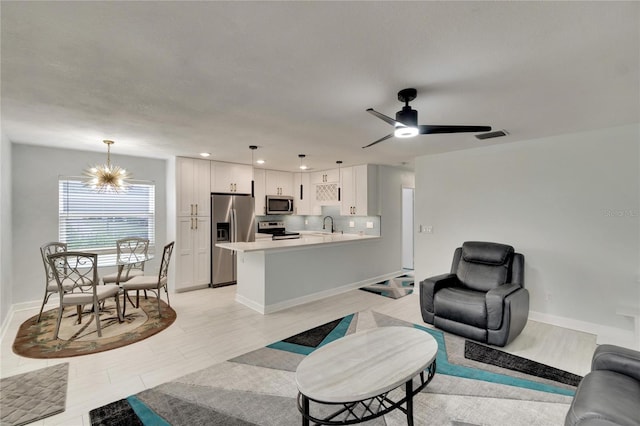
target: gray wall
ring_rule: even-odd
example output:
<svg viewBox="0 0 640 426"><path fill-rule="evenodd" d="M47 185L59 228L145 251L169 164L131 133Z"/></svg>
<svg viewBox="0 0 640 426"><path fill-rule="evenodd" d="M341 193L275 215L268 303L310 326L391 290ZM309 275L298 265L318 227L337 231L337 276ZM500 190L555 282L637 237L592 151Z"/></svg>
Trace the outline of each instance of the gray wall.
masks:
<svg viewBox="0 0 640 426"><path fill-rule="evenodd" d="M13 288L12 303L16 303L36 301L41 302L43 294L44 274L38 247L44 243L58 240L58 176L80 176L83 170L89 166L106 162L106 153L59 149L20 144L12 144L13 189L12 194L13 234ZM136 157L111 155L112 163L125 168L132 173L134 179L155 181L156 189L156 254L160 252L166 238L166 161ZM151 271L158 269L159 255L145 267ZM111 273L114 268L103 268L100 273Z"/></svg>
<svg viewBox="0 0 640 426"><path fill-rule="evenodd" d="M633 125L573 134L421 157L416 160L416 225L433 225L433 234L421 233L416 235L416 276L418 280L449 271L453 250L466 240L484 240L511 244L526 257L526 285L531 295L531 310L543 315L586 322L624 330L632 330L632 320L615 314L619 306L640 307L640 155L640 126Z"/></svg>
<svg viewBox="0 0 640 426"><path fill-rule="evenodd" d="M11 189L12 178L11 173L11 151L12 145L7 137L1 133L0 156L0 324L4 325L9 310L12 303L12 244Z"/></svg>

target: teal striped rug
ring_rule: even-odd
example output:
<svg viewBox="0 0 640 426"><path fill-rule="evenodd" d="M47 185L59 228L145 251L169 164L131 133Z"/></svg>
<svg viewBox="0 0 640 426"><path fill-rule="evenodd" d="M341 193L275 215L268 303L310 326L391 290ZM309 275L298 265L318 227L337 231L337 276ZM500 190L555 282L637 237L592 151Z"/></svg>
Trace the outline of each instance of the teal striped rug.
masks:
<svg viewBox="0 0 640 426"><path fill-rule="evenodd" d="M572 374L481 345L470 348L465 339L421 324L413 324L369 310L342 317L270 345L93 410L90 415L92 425L255 425L276 426L299 425L302 421L296 405L297 391L294 372L301 360L316 349L346 335L376 327L401 326L416 328L432 335L438 343L437 368L434 378L424 390L414 398L414 419L416 425L543 425L562 424L575 390L575 381L569 383L564 379ZM406 425L406 417L397 409L370 425ZM501 358L499 365L465 357L465 347L477 357L490 359Z"/></svg>

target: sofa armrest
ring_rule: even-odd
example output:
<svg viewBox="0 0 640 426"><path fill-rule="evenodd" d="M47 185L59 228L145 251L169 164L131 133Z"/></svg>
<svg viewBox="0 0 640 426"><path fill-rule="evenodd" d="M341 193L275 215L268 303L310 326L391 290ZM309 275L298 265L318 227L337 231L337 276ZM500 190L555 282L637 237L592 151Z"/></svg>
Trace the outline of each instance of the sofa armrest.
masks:
<svg viewBox="0 0 640 426"><path fill-rule="evenodd" d="M444 274L428 278L420 282L420 296L423 306L423 308L432 313L434 312L434 306L433 301L436 292L443 288L460 285L455 274L450 273L448 274Z"/></svg>
<svg viewBox="0 0 640 426"><path fill-rule="evenodd" d="M487 323L487 328L493 330L501 329L503 315L504 303L504 299L511 294L523 288L519 284L513 283L508 283L490 290L486 293Z"/></svg>
<svg viewBox="0 0 640 426"><path fill-rule="evenodd" d="M592 370L607 370L616 372L633 378L640 382L640 352L630 349L613 345L600 345L594 353L592 361Z"/></svg>

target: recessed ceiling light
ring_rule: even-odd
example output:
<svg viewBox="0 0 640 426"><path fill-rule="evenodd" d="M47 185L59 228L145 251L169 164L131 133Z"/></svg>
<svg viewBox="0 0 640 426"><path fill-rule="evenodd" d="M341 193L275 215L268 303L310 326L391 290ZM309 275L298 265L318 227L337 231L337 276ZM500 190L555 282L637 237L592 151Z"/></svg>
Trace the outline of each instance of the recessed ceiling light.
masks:
<svg viewBox="0 0 640 426"><path fill-rule="evenodd" d="M208 157L212 154L205 152L203 152L199 154L200 156L204 157Z"/></svg>
<svg viewBox="0 0 640 426"><path fill-rule="evenodd" d="M265 162L265 160L261 159L259 159L255 162L258 164L264 164Z"/></svg>
<svg viewBox="0 0 640 426"><path fill-rule="evenodd" d="M301 165L298 167L302 170L307 170L308 168L309 167L305 165Z"/></svg>

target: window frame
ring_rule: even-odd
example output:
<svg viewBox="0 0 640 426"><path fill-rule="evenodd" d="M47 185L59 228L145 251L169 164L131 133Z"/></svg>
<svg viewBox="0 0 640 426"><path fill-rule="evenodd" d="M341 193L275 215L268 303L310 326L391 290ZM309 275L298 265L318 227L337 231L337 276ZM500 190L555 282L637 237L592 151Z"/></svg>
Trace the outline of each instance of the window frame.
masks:
<svg viewBox="0 0 640 426"><path fill-rule="evenodd" d="M90 252L98 254L99 266L116 266L116 240L132 236L141 236L149 239L149 254L152 255L155 251L156 237L156 199L155 194L156 186L154 181L142 180L128 180L130 188L125 192L119 193L95 191L85 185L85 178L74 176L58 176L58 237L60 242L64 242L70 245L69 250ZM69 230L71 221L89 217L99 219L106 219L104 232L114 218L118 219L147 218L146 235L122 235L107 246L85 246L73 248L73 240L70 244L69 238L71 234ZM150 192L144 200L148 203L149 211L116 212L91 211L90 204L85 201L86 211L71 211L69 195L72 194L80 198L87 198L87 195L94 195L98 197L117 197L126 196L132 188L137 186L148 187ZM64 187L68 181L79 184L83 191L71 191L68 186ZM76 201L74 208L78 208L78 204L83 204Z"/></svg>

